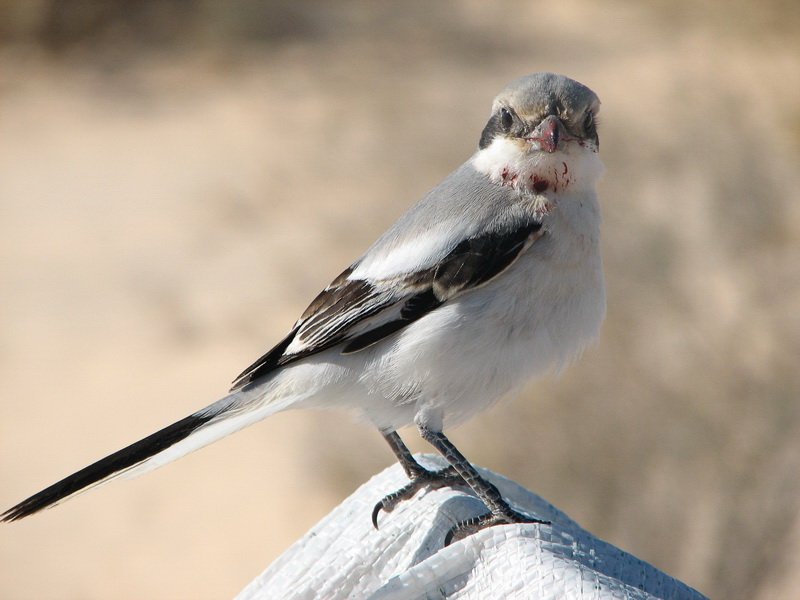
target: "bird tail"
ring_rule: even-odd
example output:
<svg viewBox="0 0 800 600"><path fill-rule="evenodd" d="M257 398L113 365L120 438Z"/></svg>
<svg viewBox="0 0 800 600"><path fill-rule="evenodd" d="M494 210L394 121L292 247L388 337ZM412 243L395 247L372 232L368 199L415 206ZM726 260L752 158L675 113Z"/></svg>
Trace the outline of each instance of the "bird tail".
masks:
<svg viewBox="0 0 800 600"><path fill-rule="evenodd" d="M0 515L0 521L9 522L18 520L62 502L94 487L121 477L133 477L148 472L288 407L295 398L287 398L274 401L264 398L264 390L242 390L236 391L211 405L184 418L84 468L26 499Z"/></svg>

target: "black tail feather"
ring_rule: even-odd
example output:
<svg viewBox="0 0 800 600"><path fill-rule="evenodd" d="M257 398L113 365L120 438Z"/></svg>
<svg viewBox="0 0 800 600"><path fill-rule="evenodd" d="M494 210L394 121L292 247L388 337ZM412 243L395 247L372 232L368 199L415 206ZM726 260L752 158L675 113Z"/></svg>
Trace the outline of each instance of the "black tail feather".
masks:
<svg viewBox="0 0 800 600"><path fill-rule="evenodd" d="M9 522L21 519L48 507L114 474L138 464L186 438L194 431L214 417L212 413L209 416L189 416L137 442L98 461L65 478L23 501L0 515L0 521Z"/></svg>

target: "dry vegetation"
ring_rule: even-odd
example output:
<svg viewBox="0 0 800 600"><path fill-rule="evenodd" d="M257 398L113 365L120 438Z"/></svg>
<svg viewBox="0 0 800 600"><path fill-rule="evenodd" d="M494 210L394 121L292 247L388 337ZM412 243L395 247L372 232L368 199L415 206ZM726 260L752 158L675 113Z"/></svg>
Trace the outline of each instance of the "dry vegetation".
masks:
<svg viewBox="0 0 800 600"><path fill-rule="evenodd" d="M601 342L561 378L532 386L527 393L452 434L473 461L504 473L546 497L598 535L648 560L717 599L794 599L800 589L800 193L800 52L798 2L708 3L473 2L412 3L234 2L71 2L0 2L0 506L6 507L54 479L203 405L225 392L228 380L283 333L311 297L400 213L472 151L494 93L509 79L534 70L562 71L590 85L602 97L601 150L608 169L602 190L609 311ZM376 433L344 416L286 413L134 483L114 485L0 531L0 596L7 598L214 598L231 596L293 540L392 457Z"/></svg>

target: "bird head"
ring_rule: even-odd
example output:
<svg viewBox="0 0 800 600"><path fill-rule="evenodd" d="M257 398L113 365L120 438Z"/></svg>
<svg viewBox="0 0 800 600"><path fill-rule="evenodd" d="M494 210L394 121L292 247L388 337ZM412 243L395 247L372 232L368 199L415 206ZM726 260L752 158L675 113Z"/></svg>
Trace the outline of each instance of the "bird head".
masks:
<svg viewBox="0 0 800 600"><path fill-rule="evenodd" d="M583 84L561 75L550 73L537 73L512 81L493 101L491 116L480 137L478 152L473 160L477 169L507 185L532 187L533 192L554 191L576 185L578 176L592 186L602 171L602 165L596 156L599 148L596 120L600 102L596 94ZM593 168L582 163L592 163ZM578 171L570 173L574 166Z"/></svg>

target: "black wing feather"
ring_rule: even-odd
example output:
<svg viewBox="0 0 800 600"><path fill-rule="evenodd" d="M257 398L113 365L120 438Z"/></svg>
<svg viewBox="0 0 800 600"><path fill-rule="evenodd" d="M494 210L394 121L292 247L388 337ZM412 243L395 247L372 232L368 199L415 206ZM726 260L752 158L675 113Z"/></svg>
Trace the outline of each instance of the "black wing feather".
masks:
<svg viewBox="0 0 800 600"><path fill-rule="evenodd" d="M431 289L413 296L406 301L401 309L399 319L389 321L352 338L342 349L342 354L348 354L356 352L374 344L395 332L407 326L442 304L441 300L437 298Z"/></svg>
<svg viewBox="0 0 800 600"><path fill-rule="evenodd" d="M233 383L233 390L243 388L277 368L342 343L342 354L349 354L365 349L407 326L462 292L483 285L503 272L534 242L545 233L540 222L532 221L512 231L486 233L463 241L433 267L388 281L375 281L347 279L356 265L345 270L310 304L288 336L239 375ZM287 353L287 349L296 340L304 344L298 351ZM375 325L364 330L364 326L374 316ZM389 320L379 319L385 311Z"/></svg>
<svg viewBox="0 0 800 600"><path fill-rule="evenodd" d="M295 326L291 332L279 343L249 366L241 373L237 376L232 385L232 391L240 388L281 365L280 361L286 349L294 339L299 327Z"/></svg>

